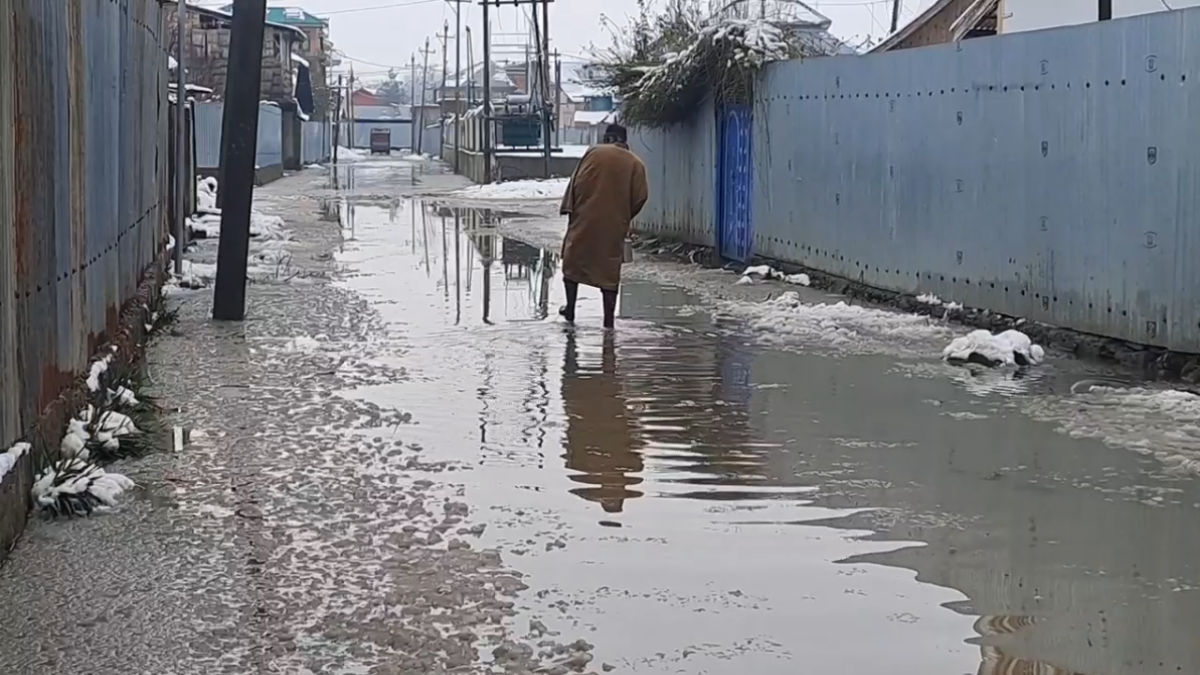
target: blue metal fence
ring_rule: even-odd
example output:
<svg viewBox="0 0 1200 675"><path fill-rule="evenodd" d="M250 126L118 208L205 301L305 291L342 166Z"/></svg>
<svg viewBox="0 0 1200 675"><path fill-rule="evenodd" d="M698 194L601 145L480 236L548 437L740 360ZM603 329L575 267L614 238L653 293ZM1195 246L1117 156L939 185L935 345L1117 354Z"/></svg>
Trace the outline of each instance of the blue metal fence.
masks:
<svg viewBox="0 0 1200 675"><path fill-rule="evenodd" d="M751 148L752 118L750 105L729 105L721 108L719 124L720 146L718 158L717 180L718 216L718 252L724 257L746 262L752 254L752 234L751 199L753 168Z"/></svg>
<svg viewBox="0 0 1200 675"><path fill-rule="evenodd" d="M757 84L753 116L753 252L897 291L936 294L942 299L1098 334L1187 351L1200 351L1200 240L1191 221L1200 210L1200 135L1189 111L1200 101L1200 9L1187 9L1092 24L857 57L834 57L773 64ZM653 195L638 228L712 244L714 180L698 186L691 175L716 145L710 128L716 115L708 108L692 124L639 135L631 143L649 166Z"/></svg>
<svg viewBox="0 0 1200 675"><path fill-rule="evenodd" d="M223 109L223 102L203 102L195 104L195 125L197 164L199 168L212 169L219 167ZM282 143L282 111L278 106L263 104L259 110L259 122L256 151L256 164L261 168L271 167L281 165L283 160Z"/></svg>
<svg viewBox="0 0 1200 675"><path fill-rule="evenodd" d="M332 151L332 127L329 122L321 121L303 121L302 125L301 148L301 162L306 165L329 161Z"/></svg>
<svg viewBox="0 0 1200 675"><path fill-rule="evenodd" d="M131 297L165 244L167 233L167 56L161 39L162 9L157 0L114 0L106 2L44 2L40 0L7 0L0 14L0 204L0 373L0 449L7 447L87 364L89 355L116 330L120 309Z"/></svg>

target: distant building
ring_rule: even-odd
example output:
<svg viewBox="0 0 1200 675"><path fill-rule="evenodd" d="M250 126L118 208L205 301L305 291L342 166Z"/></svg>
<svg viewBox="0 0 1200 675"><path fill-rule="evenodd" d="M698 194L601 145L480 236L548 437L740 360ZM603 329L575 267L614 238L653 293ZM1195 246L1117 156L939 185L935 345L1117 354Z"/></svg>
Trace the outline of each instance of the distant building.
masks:
<svg viewBox="0 0 1200 675"><path fill-rule="evenodd" d="M274 6L268 8L266 19L270 22L298 29L304 33L305 39L301 52L304 62L301 66L309 69L309 79L311 83L314 103L314 119L323 119L333 109L332 91L329 81L329 72L331 68L340 64L340 60L334 56L332 43L329 38L329 19L318 17L299 7ZM231 3L221 9L228 13L233 12Z"/></svg>
<svg viewBox="0 0 1200 675"><path fill-rule="evenodd" d="M307 69L300 67L304 57L297 58L306 38L305 33L297 28L268 21L264 33L260 95L262 100L274 102L287 109L293 109L298 106L305 114L313 112L310 83ZM224 98L227 79L232 15L222 11L188 4L187 12L189 45L185 52L184 67L188 84L212 89L214 98ZM170 30L170 51L176 54L178 41L177 1L165 0L164 5L167 26Z"/></svg>

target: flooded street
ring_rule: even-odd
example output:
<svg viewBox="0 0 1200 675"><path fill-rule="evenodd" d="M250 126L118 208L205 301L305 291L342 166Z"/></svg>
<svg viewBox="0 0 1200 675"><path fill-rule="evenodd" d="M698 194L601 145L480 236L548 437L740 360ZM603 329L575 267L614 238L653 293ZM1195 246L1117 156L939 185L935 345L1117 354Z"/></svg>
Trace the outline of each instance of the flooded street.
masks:
<svg viewBox="0 0 1200 675"><path fill-rule="evenodd" d="M1066 363L1030 383L968 374L922 355L830 354L819 345L767 344L682 287L660 284L664 263L634 263L621 290L618 328L613 335L599 329L599 293L582 294L579 327L570 329L552 317L563 298L555 253L503 235L514 230L539 244L536 225L486 211L404 199L383 204L351 199L343 211L342 284L369 300L396 339L395 351L377 354L406 372L400 381L353 389L342 394L412 414L413 423L396 432L423 445L427 454L472 468L458 476L471 502L487 511L485 542L498 548L533 588L518 601L524 614L566 634L585 629L605 662L623 672L794 673L794 659L823 672L860 673L890 667L913 673L1159 673L1200 671L1200 648L1187 638L1200 624L1200 493L1191 479L1165 474L1157 460L1094 440L1074 439L1056 428L1072 383L1093 375L1085 365Z"/></svg>
<svg viewBox="0 0 1200 675"><path fill-rule="evenodd" d="M737 283L738 275L639 255L625 270L615 331L602 330L600 292L583 289L575 328L556 317L564 296L556 251L563 227L551 201L479 204L455 195L462 182L434 164L389 158L310 170L258 190L256 207L279 214L291 229L285 256L255 250L245 325L211 323L209 290L176 291L180 324L148 353L156 395L193 434L188 447L121 466L141 487L140 496L109 515L63 522L38 519L0 573L0 673L264 673L351 675L478 673L778 674L1147 675L1200 673L1200 489L1200 398L1156 389L1081 387L1089 382L1119 383L1129 375L1052 353L1047 364L1025 370L969 370L942 363L941 348L967 328L849 303L812 288ZM215 261L215 239L190 252L198 267Z"/></svg>

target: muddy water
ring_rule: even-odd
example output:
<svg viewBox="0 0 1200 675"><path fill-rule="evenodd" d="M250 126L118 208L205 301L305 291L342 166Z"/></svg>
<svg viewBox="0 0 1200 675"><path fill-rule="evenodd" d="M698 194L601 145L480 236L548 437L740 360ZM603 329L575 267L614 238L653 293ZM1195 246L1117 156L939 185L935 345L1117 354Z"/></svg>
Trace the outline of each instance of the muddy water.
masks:
<svg viewBox="0 0 1200 675"><path fill-rule="evenodd" d="M368 299L387 326L388 346L375 355L405 374L395 381L342 393L413 416L397 433L435 459L473 468L456 476L474 508L488 514L485 537L531 585L518 602L523 618L571 636L582 632L597 648L593 670L639 673L790 673L804 671L839 673L1078 673L1082 675L1200 672L1200 569L1200 494L1193 481L1161 475L1150 458L1089 440L1075 440L1025 410L1027 389L984 384L922 355L828 355L816 350L763 345L736 326L715 323L700 300L680 288L632 278L621 290L618 329L612 334L599 329L599 293L581 293L578 328L570 329L553 318L563 294L555 254L500 235L503 212L449 209L407 200L356 199L340 206L344 238L339 283Z"/></svg>

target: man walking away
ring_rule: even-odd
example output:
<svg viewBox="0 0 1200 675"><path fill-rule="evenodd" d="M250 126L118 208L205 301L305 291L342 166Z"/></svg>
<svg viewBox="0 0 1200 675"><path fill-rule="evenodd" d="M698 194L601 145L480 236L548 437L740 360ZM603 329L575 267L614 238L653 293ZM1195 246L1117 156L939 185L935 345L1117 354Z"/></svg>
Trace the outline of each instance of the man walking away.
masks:
<svg viewBox="0 0 1200 675"><path fill-rule="evenodd" d="M603 298L605 328L613 328L622 265L624 261L625 244L633 218L637 216L649 198L645 166L628 148L626 128L612 123L606 129L602 144L590 148L581 159L570 180L560 206L560 213L568 217L568 228L563 242L562 262L567 303L559 312L571 324L575 319L575 307L580 284L600 288Z"/></svg>

